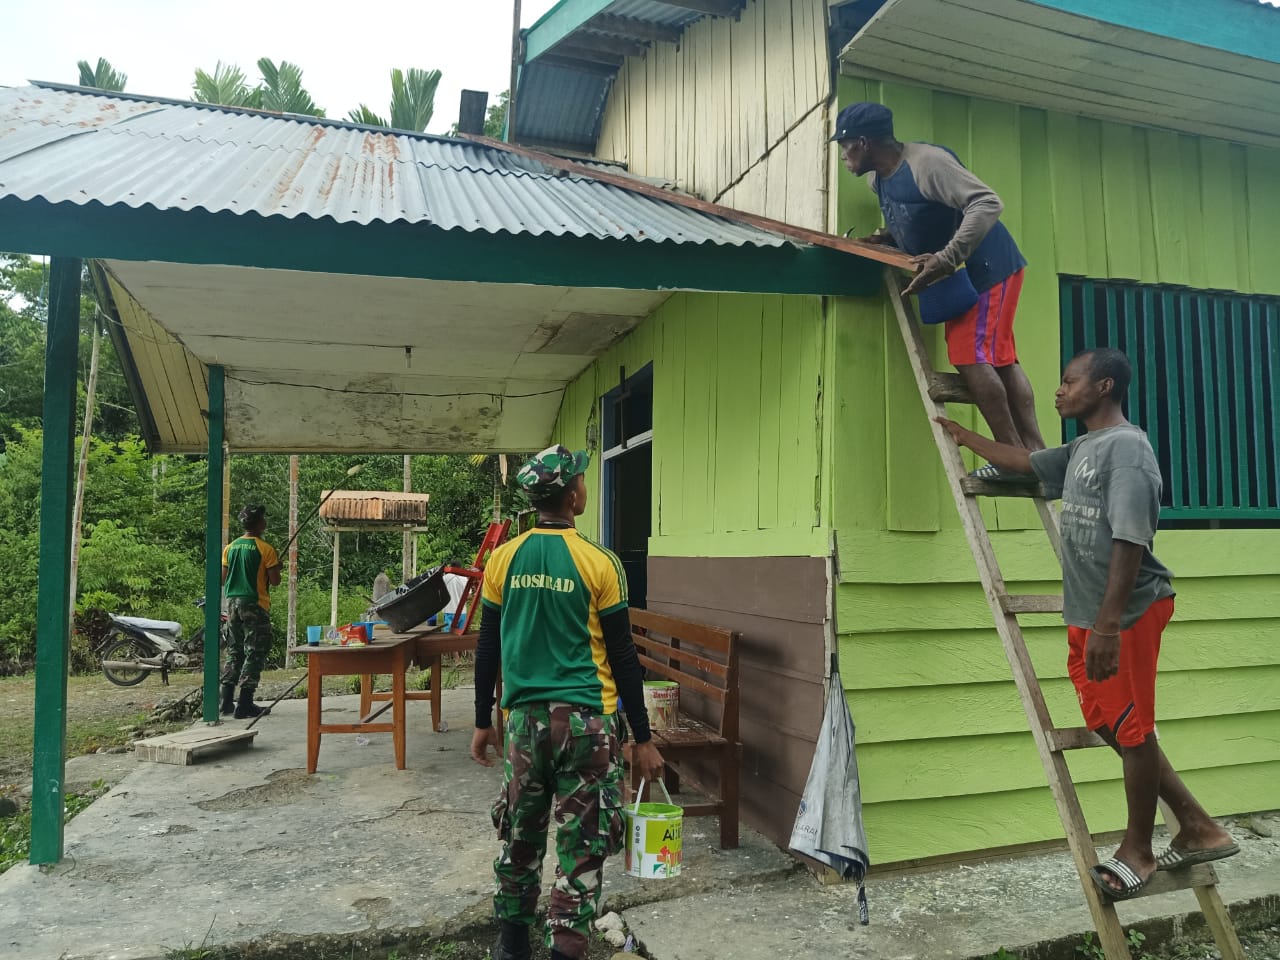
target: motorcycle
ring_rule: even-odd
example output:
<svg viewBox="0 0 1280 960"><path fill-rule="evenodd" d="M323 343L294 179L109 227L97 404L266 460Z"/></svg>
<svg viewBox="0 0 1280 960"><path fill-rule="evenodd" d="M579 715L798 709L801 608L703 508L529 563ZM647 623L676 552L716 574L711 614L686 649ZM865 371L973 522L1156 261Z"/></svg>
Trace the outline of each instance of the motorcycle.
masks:
<svg viewBox="0 0 1280 960"><path fill-rule="evenodd" d="M159 672L163 683L168 686L170 670L199 671L203 668L204 644L204 626L199 627L186 641L182 637L182 625L175 621L165 621L111 614L111 628L102 649L101 667L106 678L116 685L128 687L141 683L150 673ZM220 649L225 649L229 638L227 613L221 614ZM204 609L204 598L196 602L197 608Z"/></svg>

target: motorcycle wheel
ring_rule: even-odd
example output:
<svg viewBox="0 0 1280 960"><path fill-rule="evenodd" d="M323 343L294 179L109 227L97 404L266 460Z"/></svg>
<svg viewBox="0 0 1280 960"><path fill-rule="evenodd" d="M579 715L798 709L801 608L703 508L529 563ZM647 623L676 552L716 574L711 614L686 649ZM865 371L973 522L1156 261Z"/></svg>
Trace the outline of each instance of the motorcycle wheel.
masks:
<svg viewBox="0 0 1280 960"><path fill-rule="evenodd" d="M118 637L105 647L102 658L103 662L102 670L107 679L114 684L125 687L133 686L142 682L151 671L144 669L110 668L105 665L105 661L135 659L141 655L132 640L124 637Z"/></svg>

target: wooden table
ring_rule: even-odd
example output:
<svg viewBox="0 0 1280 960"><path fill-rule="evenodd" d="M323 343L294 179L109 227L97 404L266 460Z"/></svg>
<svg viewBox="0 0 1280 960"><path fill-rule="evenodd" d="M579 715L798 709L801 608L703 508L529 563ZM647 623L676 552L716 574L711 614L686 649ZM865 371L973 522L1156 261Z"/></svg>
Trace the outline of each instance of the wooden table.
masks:
<svg viewBox="0 0 1280 960"><path fill-rule="evenodd" d="M291 647L290 653L308 656L307 773L314 773L317 766L321 734L392 732L396 769L405 769L405 673L414 656L414 635L381 636L366 646L306 645ZM357 723L322 723L322 680L327 675L361 675L365 684L373 674L391 674L392 692L382 697L390 701L373 712L363 695L361 702L361 718ZM392 722L375 722L389 708L392 712Z"/></svg>
<svg viewBox="0 0 1280 960"><path fill-rule="evenodd" d="M431 670L430 690L426 691L406 691L402 696L406 699L431 701L432 731L441 732L442 660L443 655L475 651L478 633L455 634L451 632L440 632L439 626L405 633L389 635L389 639L405 641L412 645L410 661L421 668ZM395 700L394 679L392 692L374 693L372 689L372 674L380 671L371 671L361 677L361 715L368 714L373 701ZM383 642L380 634L378 642Z"/></svg>

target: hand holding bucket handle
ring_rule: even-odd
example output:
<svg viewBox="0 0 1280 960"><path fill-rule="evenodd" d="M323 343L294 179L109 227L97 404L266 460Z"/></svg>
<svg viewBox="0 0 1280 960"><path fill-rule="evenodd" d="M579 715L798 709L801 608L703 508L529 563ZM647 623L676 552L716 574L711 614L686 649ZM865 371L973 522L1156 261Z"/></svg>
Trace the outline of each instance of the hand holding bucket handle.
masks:
<svg viewBox="0 0 1280 960"><path fill-rule="evenodd" d="M638 813L639 806L643 795L645 785L647 781L642 777L637 790L635 804L633 808L633 813ZM660 786L665 797L667 805L674 805L672 800L663 780L657 778L654 782Z"/></svg>

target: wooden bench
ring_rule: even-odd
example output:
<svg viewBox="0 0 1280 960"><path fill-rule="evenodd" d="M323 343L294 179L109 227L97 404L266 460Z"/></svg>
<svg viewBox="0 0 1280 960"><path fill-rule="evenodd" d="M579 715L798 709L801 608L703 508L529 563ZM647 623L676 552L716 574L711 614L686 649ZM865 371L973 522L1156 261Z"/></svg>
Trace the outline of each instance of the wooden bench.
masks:
<svg viewBox="0 0 1280 960"><path fill-rule="evenodd" d="M671 680L680 684L679 723L675 729L653 730L653 739L668 765L664 779L669 792L678 792L683 777L710 801L684 806L685 817L715 815L720 818L720 845L725 850L739 846L739 782L740 774L738 633L727 629L699 624L633 608L630 612L632 634L641 663L651 679ZM631 776L632 790L639 787L639 770L633 766ZM716 774L715 790L705 780L704 773Z"/></svg>

